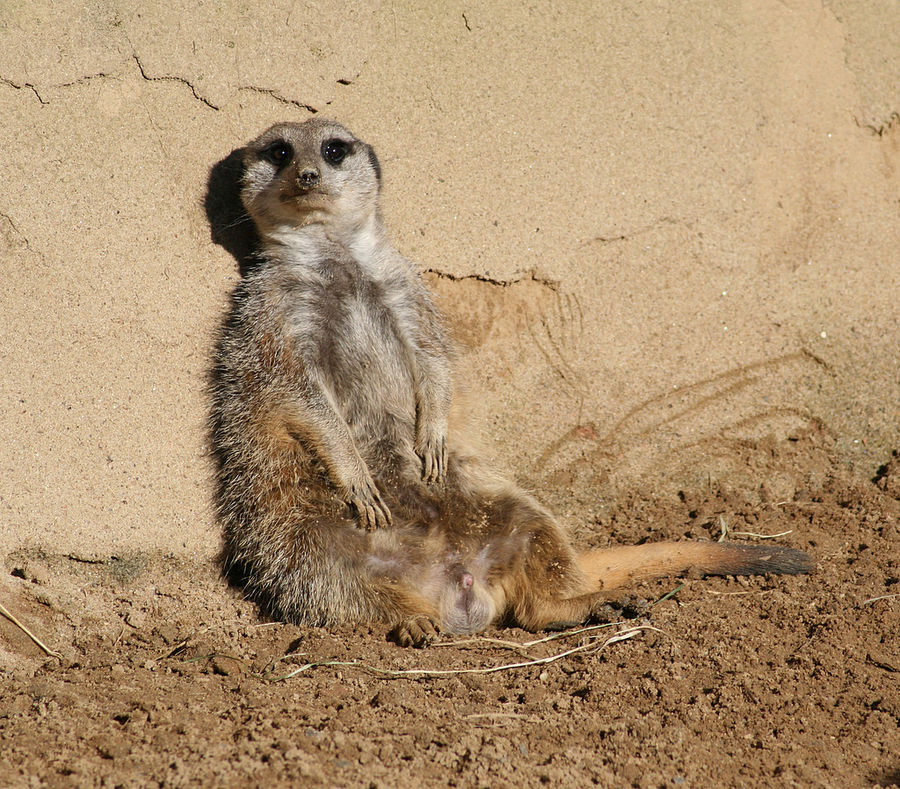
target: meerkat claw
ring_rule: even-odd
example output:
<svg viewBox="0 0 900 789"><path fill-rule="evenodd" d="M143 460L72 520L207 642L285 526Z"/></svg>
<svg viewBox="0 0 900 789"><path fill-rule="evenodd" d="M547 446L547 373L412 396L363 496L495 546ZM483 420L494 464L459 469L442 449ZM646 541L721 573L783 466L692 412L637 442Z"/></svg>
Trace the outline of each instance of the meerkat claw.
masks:
<svg viewBox="0 0 900 789"><path fill-rule="evenodd" d="M446 440L442 437L436 440L429 440L416 450L422 461L423 467L422 479L428 484L440 482L444 477L447 464Z"/></svg>
<svg viewBox="0 0 900 789"><path fill-rule="evenodd" d="M390 511L378 495L377 499L374 498L367 501L357 498L351 499L350 503L356 511L361 527L367 531L388 527L392 524L392 517Z"/></svg>
<svg viewBox="0 0 900 789"><path fill-rule="evenodd" d="M392 632L392 637L400 646L405 647L423 648L438 637L438 632L432 620L426 617L420 616L410 618L397 625Z"/></svg>
<svg viewBox="0 0 900 789"><path fill-rule="evenodd" d="M347 503L355 509L361 527L367 531L383 528L392 525L393 519L390 511L373 480L369 479L360 485L352 486L346 498Z"/></svg>

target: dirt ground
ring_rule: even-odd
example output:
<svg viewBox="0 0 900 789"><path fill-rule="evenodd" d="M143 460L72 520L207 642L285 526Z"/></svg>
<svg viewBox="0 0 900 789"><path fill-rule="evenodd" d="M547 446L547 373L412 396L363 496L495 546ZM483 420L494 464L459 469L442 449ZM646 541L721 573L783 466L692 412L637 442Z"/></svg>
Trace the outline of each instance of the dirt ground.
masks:
<svg viewBox="0 0 900 789"><path fill-rule="evenodd" d="M773 535L816 556L812 577L671 580L646 583L637 592L655 604L647 617L603 629L558 633L552 641L517 630L493 630L478 638L445 640L423 650L405 650L387 641L381 629L348 628L334 632L259 621L252 606L227 593L212 566L169 555L116 557L105 561L24 549L8 557L14 613L62 653L50 658L7 622L0 626L4 646L19 657L0 688L0 731L6 786L487 786L883 786L900 785L900 461L894 460L872 481L852 476L835 463L831 439L815 426L784 441L738 442L732 451L761 478L779 480L779 491L716 486L652 498L636 490L609 504L591 525L603 542L669 538L717 538L722 530Z"/></svg>
<svg viewBox="0 0 900 789"><path fill-rule="evenodd" d="M887 786L900 784L900 185L900 5L894 0L643 0L591 3L574 0L387 0L249 3L184 0L32 0L0 4L0 271L0 603L55 654L48 654L7 618L0 615L0 786ZM418 650L400 650L376 626L327 632L265 621L219 579L204 389L212 340L240 271L221 211L234 152L273 122L333 116L375 147L382 165L384 218L397 248L420 265L460 348L457 378L491 459L556 512L580 547L670 539L772 540L809 551L817 568L808 578L660 579L635 591L653 604L645 618L601 629L546 636L503 629Z"/></svg>

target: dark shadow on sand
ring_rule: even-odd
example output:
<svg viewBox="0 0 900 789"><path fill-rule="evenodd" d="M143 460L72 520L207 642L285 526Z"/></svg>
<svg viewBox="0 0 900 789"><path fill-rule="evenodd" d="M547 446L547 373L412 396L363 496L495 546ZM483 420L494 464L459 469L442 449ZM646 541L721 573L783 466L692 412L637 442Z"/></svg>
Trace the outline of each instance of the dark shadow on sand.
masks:
<svg viewBox="0 0 900 789"><path fill-rule="evenodd" d="M245 276L258 265L259 238L252 220L247 214L240 198L241 181L244 171L243 158L244 148L237 148L211 168L207 184L204 206L210 227L211 240L228 251L236 259L241 277Z"/></svg>

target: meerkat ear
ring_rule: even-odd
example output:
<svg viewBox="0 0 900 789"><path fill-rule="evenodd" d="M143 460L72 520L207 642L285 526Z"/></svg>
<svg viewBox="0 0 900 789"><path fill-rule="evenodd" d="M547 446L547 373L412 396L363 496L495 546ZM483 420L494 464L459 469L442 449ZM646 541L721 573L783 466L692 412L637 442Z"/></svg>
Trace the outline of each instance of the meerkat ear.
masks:
<svg viewBox="0 0 900 789"><path fill-rule="evenodd" d="M380 164L372 146L367 145L368 155L371 164L375 172L379 188L381 184L381 169Z"/></svg>

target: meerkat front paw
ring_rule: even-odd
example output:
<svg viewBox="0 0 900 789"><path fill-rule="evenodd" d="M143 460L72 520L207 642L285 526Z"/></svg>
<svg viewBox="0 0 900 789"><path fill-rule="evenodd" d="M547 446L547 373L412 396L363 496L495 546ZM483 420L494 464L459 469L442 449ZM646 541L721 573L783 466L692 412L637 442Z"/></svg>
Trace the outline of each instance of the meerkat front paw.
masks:
<svg viewBox="0 0 900 789"><path fill-rule="evenodd" d="M345 498L348 504L356 510L360 526L368 531L392 525L392 517L390 511L373 481L369 478L361 484L351 486Z"/></svg>
<svg viewBox="0 0 900 789"><path fill-rule="evenodd" d="M390 634L391 638L401 646L408 647L423 648L438 637L438 631L433 621L425 616L415 616L402 621L393 628Z"/></svg>
<svg viewBox="0 0 900 789"><path fill-rule="evenodd" d="M447 464L447 456L446 441L443 434L436 434L421 438L417 441L415 449L416 453L422 461L422 476L424 481L429 484L441 481L445 475Z"/></svg>

